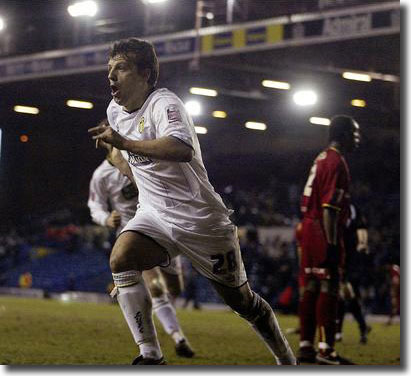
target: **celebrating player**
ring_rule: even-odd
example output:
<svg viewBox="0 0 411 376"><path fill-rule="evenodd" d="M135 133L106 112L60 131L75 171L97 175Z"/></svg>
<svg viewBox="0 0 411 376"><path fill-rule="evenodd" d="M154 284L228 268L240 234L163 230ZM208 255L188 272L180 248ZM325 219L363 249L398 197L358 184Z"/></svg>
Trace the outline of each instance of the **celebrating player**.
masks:
<svg viewBox="0 0 411 376"><path fill-rule="evenodd" d="M119 234L121 230L135 214L138 203L138 192L134 184L115 167L110 160L110 145L105 145L108 149L107 157L94 172L90 184L88 204L93 221L102 226L106 226ZM152 298L153 310L167 334L169 334L175 342L175 348L177 355L190 358L194 353L183 333L178 322L175 309L171 302L167 293L171 294L171 299L175 299L182 293L183 285L180 257L176 257L168 267L162 268L157 267L143 272L143 276L149 288Z"/></svg>
<svg viewBox="0 0 411 376"><path fill-rule="evenodd" d="M303 287L299 307L300 329L300 347L298 356L300 361L334 365L353 364L338 355L334 349L336 326L338 292L344 257L343 232L348 214L350 197L349 193L350 177L348 167L343 155L353 150L359 143L359 126L353 119L347 116L339 115L332 119L329 130L329 147L319 154L315 160L303 192L301 210L303 214L301 237L300 281ZM319 353L314 350L314 339L317 325L319 330Z"/></svg>
<svg viewBox="0 0 411 376"><path fill-rule="evenodd" d="M129 327L140 350L140 354L132 364L145 365L165 364L152 318L149 294L142 276L142 271L161 265L169 265L170 259L180 254L187 256L198 271L209 279L216 290L230 307L249 322L274 355L278 364L296 364L296 360L288 343L281 331L273 311L269 304L250 289L242 261L236 227L229 219L230 212L210 183L202 159L200 147L192 119L187 113L181 100L173 93L166 89L155 89L158 76L158 62L153 46L148 42L133 38L113 43L108 66L108 76L113 98L107 109L107 115L110 126L100 125L89 130L95 140L102 140L114 147L113 152L121 170L131 170L139 190L139 208L118 237L111 254L110 263L119 303Z"/></svg>

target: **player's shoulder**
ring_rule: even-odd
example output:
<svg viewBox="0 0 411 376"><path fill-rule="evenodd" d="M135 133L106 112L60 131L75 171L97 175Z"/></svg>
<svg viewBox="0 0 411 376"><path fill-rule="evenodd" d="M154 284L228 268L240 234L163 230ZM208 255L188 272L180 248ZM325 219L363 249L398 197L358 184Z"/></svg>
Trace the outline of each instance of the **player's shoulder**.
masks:
<svg viewBox="0 0 411 376"><path fill-rule="evenodd" d="M181 105L182 103L181 99L173 92L166 88L161 88L154 91L151 98L151 104L153 107L157 107L158 105L162 105L177 104Z"/></svg>
<svg viewBox="0 0 411 376"><path fill-rule="evenodd" d="M333 166L337 166L343 163L343 157L341 153L336 149L332 147L330 147L323 151L324 155L323 159L328 165Z"/></svg>

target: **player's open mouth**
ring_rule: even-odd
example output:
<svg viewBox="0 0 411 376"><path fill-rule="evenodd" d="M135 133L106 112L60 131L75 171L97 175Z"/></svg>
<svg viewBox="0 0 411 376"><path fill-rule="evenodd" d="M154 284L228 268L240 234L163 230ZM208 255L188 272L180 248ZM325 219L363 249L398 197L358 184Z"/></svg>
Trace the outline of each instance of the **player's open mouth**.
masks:
<svg viewBox="0 0 411 376"><path fill-rule="evenodd" d="M111 91L111 95L113 96L117 96L118 92L119 94L119 89L118 87L114 85L110 85Z"/></svg>

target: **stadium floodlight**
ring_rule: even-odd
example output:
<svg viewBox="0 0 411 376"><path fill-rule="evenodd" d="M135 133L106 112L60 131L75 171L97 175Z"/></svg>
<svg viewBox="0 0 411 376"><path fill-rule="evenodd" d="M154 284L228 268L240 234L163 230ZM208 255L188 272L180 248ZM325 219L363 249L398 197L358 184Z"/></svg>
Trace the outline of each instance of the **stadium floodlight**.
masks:
<svg viewBox="0 0 411 376"><path fill-rule="evenodd" d="M206 134L208 132L207 128L206 128L202 126L195 126L195 130L197 134Z"/></svg>
<svg viewBox="0 0 411 376"><path fill-rule="evenodd" d="M70 99L72 100L67 100L66 104L68 107L86 109L91 109L94 107L93 103L85 101L78 100L74 100Z"/></svg>
<svg viewBox="0 0 411 376"><path fill-rule="evenodd" d="M67 10L69 14L73 17L81 17L79 16L94 17L96 14L98 9L96 1L88 0L87 1L77 2L69 6L68 6Z"/></svg>
<svg viewBox="0 0 411 376"><path fill-rule="evenodd" d="M315 117L310 117L309 121L310 121L311 124L323 125L328 126L331 124L331 120L329 118Z"/></svg>
<svg viewBox="0 0 411 376"><path fill-rule="evenodd" d="M370 75L364 73L360 73L345 71L347 72L343 72L342 77L349 80L355 80L359 81L370 82L372 79Z"/></svg>
<svg viewBox="0 0 411 376"><path fill-rule="evenodd" d="M194 87L193 87L189 90L191 94L207 96L215 97L219 94L218 93L216 90L204 88Z"/></svg>
<svg viewBox="0 0 411 376"><path fill-rule="evenodd" d="M17 105L15 106L14 107L14 111L20 113L30 114L35 115L39 114L40 110L36 107L26 106L21 105Z"/></svg>
<svg viewBox="0 0 411 376"><path fill-rule="evenodd" d="M267 128L266 124L261 122L248 121L245 123L245 127L249 129L258 130L259 130L263 131L267 129Z"/></svg>
<svg viewBox="0 0 411 376"><path fill-rule="evenodd" d="M215 110L217 111L213 111L212 116L216 118L227 118L227 113L225 111Z"/></svg>
<svg viewBox="0 0 411 376"><path fill-rule="evenodd" d="M189 114L193 116L196 116L201 114L201 106L199 102L194 100L190 100L185 103L185 107Z"/></svg>
<svg viewBox="0 0 411 376"><path fill-rule="evenodd" d="M317 95L314 91L310 90L300 90L302 91L297 91L293 96L294 103L300 106L309 106L313 105L317 103Z"/></svg>
<svg viewBox="0 0 411 376"><path fill-rule="evenodd" d="M355 107L366 107L366 101L362 99L354 99L352 100L351 101L351 105Z"/></svg>
<svg viewBox="0 0 411 376"><path fill-rule="evenodd" d="M262 82L262 86L269 88L284 90L288 90L292 87L291 86L289 83L285 82L269 80L263 80Z"/></svg>
<svg viewBox="0 0 411 376"><path fill-rule="evenodd" d="M0 17L0 31L4 30L6 25L4 19Z"/></svg>
<svg viewBox="0 0 411 376"><path fill-rule="evenodd" d="M142 0L144 4L151 5L149 4L154 4L163 3L169 0Z"/></svg>

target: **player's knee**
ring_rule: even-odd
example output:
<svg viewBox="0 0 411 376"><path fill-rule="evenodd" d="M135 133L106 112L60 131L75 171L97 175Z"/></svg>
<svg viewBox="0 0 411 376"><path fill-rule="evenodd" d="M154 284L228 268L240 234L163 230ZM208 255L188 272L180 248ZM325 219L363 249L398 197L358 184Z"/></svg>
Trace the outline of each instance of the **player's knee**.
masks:
<svg viewBox="0 0 411 376"><path fill-rule="evenodd" d="M252 301L252 296L251 291L249 295L248 293L242 292L238 290L234 290L231 294L227 294L223 297L225 302L232 310L241 315L244 313L247 313Z"/></svg>
<svg viewBox="0 0 411 376"><path fill-rule="evenodd" d="M156 298L161 296L166 292L166 288L165 287L159 278L152 278L148 283L148 287L152 296L152 297Z"/></svg>
<svg viewBox="0 0 411 376"><path fill-rule="evenodd" d="M120 252L115 252L114 249L110 256L110 262L109 260L110 266L110 270L111 268L112 273L116 273L124 271L125 271L130 268L128 267L127 269L127 259L124 255L124 254Z"/></svg>
<svg viewBox="0 0 411 376"><path fill-rule="evenodd" d="M167 282L167 289L169 293L173 298L177 298L182 292L183 291L182 286L178 279L168 279Z"/></svg>
<svg viewBox="0 0 411 376"><path fill-rule="evenodd" d="M170 295L174 298L176 298L182 293L182 289L178 286L168 286L168 291Z"/></svg>

